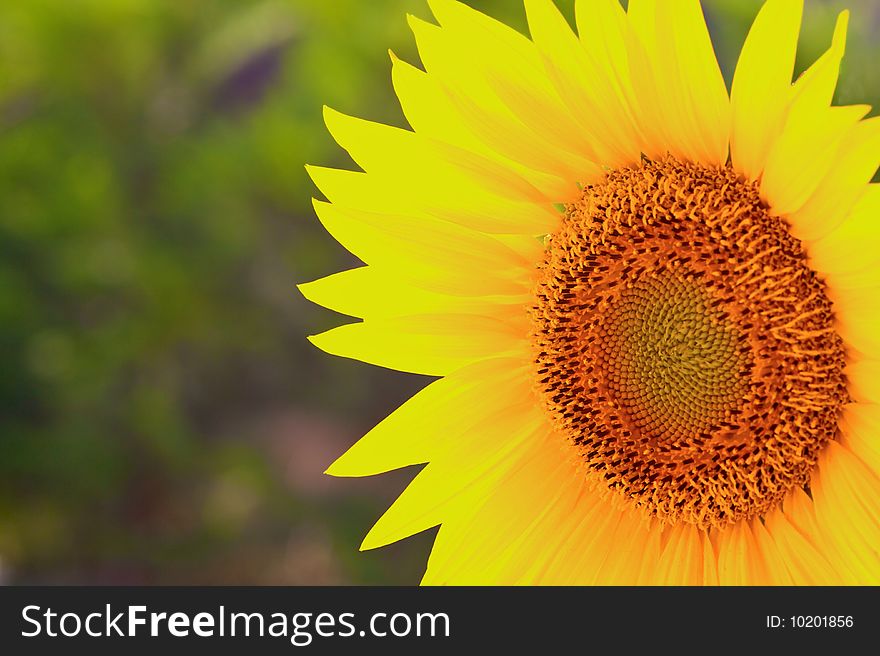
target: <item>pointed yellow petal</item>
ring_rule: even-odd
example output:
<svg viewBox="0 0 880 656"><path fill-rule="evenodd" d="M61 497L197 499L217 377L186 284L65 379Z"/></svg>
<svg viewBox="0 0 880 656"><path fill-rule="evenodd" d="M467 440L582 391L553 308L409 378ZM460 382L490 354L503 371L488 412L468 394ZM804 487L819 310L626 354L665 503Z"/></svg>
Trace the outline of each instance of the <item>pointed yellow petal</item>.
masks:
<svg viewBox="0 0 880 656"><path fill-rule="evenodd" d="M509 504L499 504L491 513L485 512L479 505L486 500L472 497L468 501L478 514L470 519L446 519L440 528L429 558L422 585L498 585L501 580L507 584L517 584L527 581L542 585L573 585L577 581L570 575L561 580L557 577L543 575L538 580L529 569L543 566L543 561L554 554L549 549L539 552L536 559L531 559L523 555L518 548L526 519L517 508ZM543 487L550 487L547 478L538 483ZM536 509L538 513L543 513L546 507Z"/></svg>
<svg viewBox="0 0 880 656"><path fill-rule="evenodd" d="M458 504L465 503L469 496L485 496L510 469L523 442L533 437L545 419L537 412L507 413L498 414L474 428L488 439L471 441L466 448L458 449L454 463L447 460L429 463L372 528L364 540L361 549L370 549L382 546L404 538L443 522L447 516L454 515ZM471 508L463 507L464 512L472 512Z"/></svg>
<svg viewBox="0 0 880 656"><path fill-rule="evenodd" d="M336 141L349 152L353 160L367 172L394 179L400 186L437 187L456 190L460 194L466 189L475 194L482 190L488 194L527 202L544 203L551 201L511 170L478 154L428 138L414 132L349 116L325 106L324 116L328 129Z"/></svg>
<svg viewBox="0 0 880 656"><path fill-rule="evenodd" d="M845 52L848 25L850 16L849 11L845 10L840 13L837 18L830 48L810 67L799 77L795 84L796 95L804 95L810 98L810 102L817 107L829 106L832 101L838 80L841 60Z"/></svg>
<svg viewBox="0 0 880 656"><path fill-rule="evenodd" d="M670 30L683 84L694 119L691 126L694 152L701 152L700 162L723 165L728 160L728 148L730 117L730 103L727 89L713 47L701 8L698 0L681 0L675 3L661 2L662 10L658 12L658 28L663 31L664 23Z"/></svg>
<svg viewBox="0 0 880 656"><path fill-rule="evenodd" d="M482 140L465 124L460 113L450 97L428 74L392 55L392 77L394 88L408 122L416 132L485 156L512 170L547 197L556 201L567 199L575 192L570 183L558 177L531 169L495 151Z"/></svg>
<svg viewBox="0 0 880 656"><path fill-rule="evenodd" d="M793 229L802 240L812 241L827 235L844 222L852 210L868 191L870 182L880 165L880 116L858 122L843 138L828 173L803 207L789 216Z"/></svg>
<svg viewBox="0 0 880 656"><path fill-rule="evenodd" d="M731 157L734 167L750 179L758 179L763 172L769 146L782 126L791 97L791 85L803 8L803 0L768 0L760 10L747 37L735 71L731 94L732 117L731 136Z"/></svg>
<svg viewBox="0 0 880 656"><path fill-rule="evenodd" d="M508 200L474 188L463 187L453 190L440 186L426 186L429 181L414 187L403 186L393 179L385 179L365 173L314 166L306 166L307 171L318 188L334 205L376 213L386 213L417 217L436 217L480 231L492 233L545 234L554 230L559 221L559 215L552 205Z"/></svg>
<svg viewBox="0 0 880 656"><path fill-rule="evenodd" d="M596 163L591 145L572 114L561 101L548 80L537 49L534 44L510 27L456 0L429 0L432 11L443 28L459 39L459 46L481 56L473 62L480 67L485 66L489 85L520 120L553 145L582 159L587 163Z"/></svg>
<svg viewBox="0 0 880 656"><path fill-rule="evenodd" d="M519 326L512 326L495 318L476 315L416 315L412 316L373 319L341 326L318 335L310 336L309 340L319 348L330 354L358 360L379 366L411 373L442 376L478 360L509 355L527 356L527 333Z"/></svg>
<svg viewBox="0 0 880 656"><path fill-rule="evenodd" d="M844 138L858 121L869 111L870 107L830 107L845 47L848 12L843 12L838 19L831 47L795 84L794 95L782 132L770 149L760 190L776 214L789 214L801 208L815 191L832 166L833 158Z"/></svg>
<svg viewBox="0 0 880 656"><path fill-rule="evenodd" d="M668 149L672 154L708 164L721 165L727 161L730 124L730 104L727 91L698 0L682 0L675 2L658 2L654 0L630 0L628 14L641 46L633 44L629 49L633 79L641 110L640 118L645 122L646 132L663 141L656 150Z"/></svg>
<svg viewBox="0 0 880 656"><path fill-rule="evenodd" d="M534 265L491 236L449 222L427 217L414 217L359 211L315 200L315 211L327 231L348 250L367 264L397 272L400 277L432 290L458 295L499 295L528 293L531 284Z"/></svg>
<svg viewBox="0 0 880 656"><path fill-rule="evenodd" d="M541 432L523 444L517 456L517 460L484 498L470 500L469 512L450 516L442 526L433 549L423 583L470 585L491 584L500 581L511 583L554 581L559 579L547 571L551 561L565 549L562 544L572 528L569 524L589 515L590 500L579 495L582 479L572 475L572 465L558 448L560 436L545 425Z"/></svg>
<svg viewBox="0 0 880 656"><path fill-rule="evenodd" d="M451 475L443 468L428 464L416 477L369 531L360 547L361 551L382 547L441 524L448 515L455 512L455 506L462 503L469 495L481 495L486 493L486 489L494 484L496 476L500 475L501 465L496 468L496 472L486 472L481 478L471 473L471 477L464 478L459 471Z"/></svg>
<svg viewBox="0 0 880 656"><path fill-rule="evenodd" d="M791 216L803 207L827 177L835 162L835 156L847 136L871 108L866 106L831 107L820 111L808 109L796 99L788 116L785 129L771 149L761 186L761 193L775 214ZM817 233L801 233L799 224L792 222L792 233L805 241ZM799 162L798 166L793 166L792 162Z"/></svg>
<svg viewBox="0 0 880 656"><path fill-rule="evenodd" d="M531 301L531 296L527 293L515 296L468 296L445 294L428 290L405 281L391 268L384 271L373 266L367 266L345 271L308 283L297 285L303 296L313 302L340 313L359 318L379 318L429 313L442 314L482 314L509 321L525 314L525 309Z"/></svg>
<svg viewBox="0 0 880 656"><path fill-rule="evenodd" d="M589 146L601 164L613 168L631 165L638 162L641 153L633 122L629 118L629 106L621 103L621 99L607 75L608 67L597 65L574 34L565 19L551 0L526 0L525 5L531 34L542 56L547 74L561 98L578 122L581 130L589 140Z"/></svg>
<svg viewBox="0 0 880 656"><path fill-rule="evenodd" d="M571 196L576 195L576 182L596 179L601 172L577 123L559 98L548 79L533 43L510 28L460 3L449 0L437 0L430 5L442 28L411 18L410 25L415 35L421 58L429 75L441 84L470 130L496 151L529 168L560 177L571 184Z"/></svg>
<svg viewBox="0 0 880 656"><path fill-rule="evenodd" d="M425 463L450 449L461 448L474 441L485 441L500 435L494 431L485 435L472 430L474 426L485 424L487 419L499 414L516 415L522 411L524 404L534 403L531 393L527 368L522 361L507 359L493 359L472 364L429 384L371 430L331 465L326 473L335 476L368 476L415 464Z"/></svg>
<svg viewBox="0 0 880 656"><path fill-rule="evenodd" d="M812 267L832 281L834 286L846 288L872 286L880 286L877 273L880 260L880 185L874 184L867 186L863 194L843 222L831 232L820 239L809 244L808 250Z"/></svg>
<svg viewBox="0 0 880 656"><path fill-rule="evenodd" d="M596 77L585 79L583 84L594 91L597 104L608 109L609 122L618 121L626 130L631 132L635 140L635 147L645 151L645 137L640 130L638 116L639 107L633 86L628 53L629 43L633 35L625 13L617 0L577 0L575 6L576 20L580 43L586 53L591 65L596 68Z"/></svg>

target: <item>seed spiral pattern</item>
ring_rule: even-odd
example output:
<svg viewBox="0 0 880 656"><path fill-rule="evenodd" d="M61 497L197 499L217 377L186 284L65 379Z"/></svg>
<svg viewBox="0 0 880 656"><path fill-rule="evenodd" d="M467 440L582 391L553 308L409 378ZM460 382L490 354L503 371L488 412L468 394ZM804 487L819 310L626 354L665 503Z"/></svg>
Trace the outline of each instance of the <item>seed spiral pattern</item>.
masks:
<svg viewBox="0 0 880 656"><path fill-rule="evenodd" d="M808 486L810 474L823 447L836 436L842 408L849 401L844 373L845 354L824 283L809 267L802 243L791 235L785 219L771 215L754 184L741 180L729 167L713 168L668 157L608 173L602 183L586 187L579 201L567 206L561 228L549 237L532 310L538 385L552 420L573 443L590 479L617 493L668 524L684 521L703 527L720 526L768 512L795 486Z"/></svg>

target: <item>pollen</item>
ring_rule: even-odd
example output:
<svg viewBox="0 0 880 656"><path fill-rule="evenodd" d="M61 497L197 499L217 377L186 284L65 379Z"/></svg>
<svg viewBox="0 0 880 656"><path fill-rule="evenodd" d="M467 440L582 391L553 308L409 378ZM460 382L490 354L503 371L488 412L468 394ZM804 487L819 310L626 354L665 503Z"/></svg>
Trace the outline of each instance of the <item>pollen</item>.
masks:
<svg viewBox="0 0 880 656"><path fill-rule="evenodd" d="M553 422L572 446L590 481L629 500L650 515L668 523L689 522L707 529L766 514L795 486L808 488L810 475L824 446L836 437L843 407L849 400L844 373L845 349L834 327L834 312L823 281L811 270L802 243L791 234L785 218L771 215L755 184L741 180L732 169L703 166L669 157L608 173L601 183L585 187L580 200L567 206L560 229L549 236L532 309L537 384Z"/></svg>

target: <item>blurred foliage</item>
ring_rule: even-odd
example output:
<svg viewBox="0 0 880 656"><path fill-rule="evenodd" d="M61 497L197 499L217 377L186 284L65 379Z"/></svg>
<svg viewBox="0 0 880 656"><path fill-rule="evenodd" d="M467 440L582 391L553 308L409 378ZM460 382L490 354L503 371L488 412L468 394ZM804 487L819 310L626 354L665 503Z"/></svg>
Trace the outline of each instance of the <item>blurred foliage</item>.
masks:
<svg viewBox="0 0 880 656"><path fill-rule="evenodd" d="M322 126L321 105L404 126L391 89L387 49L418 62L404 14L430 15L423 0L186 0L31 0L0 4L0 411L0 567L11 581L88 582L413 583L423 565L430 534L379 553L358 554L353 547L412 472L380 483L310 482L339 453L424 381L319 355L303 337L336 324L341 318L301 300L293 285L356 263L314 221L304 163L349 166ZM839 95L842 102L880 102L880 74L875 64L880 4L873 0L809 1L801 62L810 61L827 45L838 7L853 8L850 45ZM725 71L729 75L758 1L712 0L704 3ZM471 4L525 31L525 15L518 0L475 1ZM558 3L571 19L573 0Z"/></svg>

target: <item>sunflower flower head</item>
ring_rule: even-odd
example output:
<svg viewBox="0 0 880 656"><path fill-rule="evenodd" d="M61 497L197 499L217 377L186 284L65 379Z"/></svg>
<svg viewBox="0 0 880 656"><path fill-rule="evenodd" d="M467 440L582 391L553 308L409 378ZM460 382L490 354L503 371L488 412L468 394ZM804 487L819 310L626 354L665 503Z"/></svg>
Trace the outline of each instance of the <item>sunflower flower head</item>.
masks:
<svg viewBox="0 0 880 656"><path fill-rule="evenodd" d="M630 0L625 11L616 0L577 0L575 33L550 0L525 0L531 39L455 0L429 0L438 25L410 18L424 70L392 57L392 82L412 130L398 129L326 111L328 129L363 171L308 168L327 201L314 202L326 230L367 265L300 286L307 299L363 320L310 338L323 351L391 368L438 377L353 446L327 472L343 476L370 475L413 464L427 464L368 534L362 548L375 548L440 524L423 582L478 584L880 584L880 257L880 190L871 181L880 163L880 123L867 106L831 106L844 49L848 14L840 14L829 50L792 82L803 3L798 0L767 0L744 44L729 93L721 74L698 0Z"/></svg>

